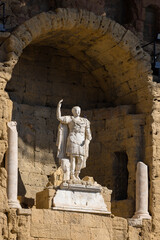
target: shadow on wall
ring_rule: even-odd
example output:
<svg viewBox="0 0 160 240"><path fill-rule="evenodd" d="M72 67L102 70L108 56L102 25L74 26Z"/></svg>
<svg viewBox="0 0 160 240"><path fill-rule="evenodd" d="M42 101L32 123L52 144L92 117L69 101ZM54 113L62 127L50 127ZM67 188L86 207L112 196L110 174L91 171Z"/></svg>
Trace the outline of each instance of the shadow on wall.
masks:
<svg viewBox="0 0 160 240"><path fill-rule="evenodd" d="M26 189L21 177L21 175L19 169L18 170L18 196L25 196L26 192Z"/></svg>

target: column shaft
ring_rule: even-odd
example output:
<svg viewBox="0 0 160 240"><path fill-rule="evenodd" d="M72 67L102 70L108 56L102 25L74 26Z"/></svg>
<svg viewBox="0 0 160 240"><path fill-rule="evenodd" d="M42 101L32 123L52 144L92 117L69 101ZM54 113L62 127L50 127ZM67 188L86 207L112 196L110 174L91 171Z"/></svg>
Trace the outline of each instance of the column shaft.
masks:
<svg viewBox="0 0 160 240"><path fill-rule="evenodd" d="M8 123L8 150L7 163L8 181L7 193L8 195L8 203L11 208L21 208L21 207L18 200L17 200L18 182L18 135L16 127L17 123L12 121Z"/></svg>
<svg viewBox="0 0 160 240"><path fill-rule="evenodd" d="M134 216L134 218L138 218L149 219L152 217L149 215L148 208L148 169L147 165L146 165L142 162L138 162L137 166L136 177L136 212Z"/></svg>

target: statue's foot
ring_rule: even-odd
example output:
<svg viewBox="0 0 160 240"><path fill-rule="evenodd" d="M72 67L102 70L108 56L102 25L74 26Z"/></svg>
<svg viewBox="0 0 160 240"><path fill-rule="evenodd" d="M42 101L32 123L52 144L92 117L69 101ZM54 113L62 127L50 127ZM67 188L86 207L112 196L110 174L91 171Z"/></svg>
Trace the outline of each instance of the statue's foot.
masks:
<svg viewBox="0 0 160 240"><path fill-rule="evenodd" d="M77 180L77 178L73 175L71 175L71 180Z"/></svg>
<svg viewBox="0 0 160 240"><path fill-rule="evenodd" d="M82 180L78 177L80 176L76 174L75 177L77 180Z"/></svg>

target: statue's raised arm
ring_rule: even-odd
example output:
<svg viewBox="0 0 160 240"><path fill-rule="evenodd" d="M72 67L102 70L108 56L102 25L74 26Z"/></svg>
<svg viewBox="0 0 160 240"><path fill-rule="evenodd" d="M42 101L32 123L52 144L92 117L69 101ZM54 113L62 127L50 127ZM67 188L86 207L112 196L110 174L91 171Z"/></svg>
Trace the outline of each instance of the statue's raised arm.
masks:
<svg viewBox="0 0 160 240"><path fill-rule="evenodd" d="M58 104L57 107L57 118L60 122L64 120L63 119L61 115L61 108L63 100L64 99L61 99Z"/></svg>

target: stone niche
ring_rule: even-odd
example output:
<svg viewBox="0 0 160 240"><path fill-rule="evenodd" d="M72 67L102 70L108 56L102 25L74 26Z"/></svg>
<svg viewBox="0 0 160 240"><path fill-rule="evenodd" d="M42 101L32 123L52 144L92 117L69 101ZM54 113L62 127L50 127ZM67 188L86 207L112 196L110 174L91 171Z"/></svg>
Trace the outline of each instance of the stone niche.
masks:
<svg viewBox="0 0 160 240"><path fill-rule="evenodd" d="M83 110L92 109L105 106L105 96L96 79L74 58L64 54L51 47L45 47L29 46L24 51L20 59L14 69L12 78L5 88L13 102L13 113L12 117L17 123L17 127L19 135L19 195L28 198L34 198L36 193L42 190L46 185L48 181L48 177L56 168L58 163L56 159L56 139L58 123L56 116L56 106L59 100L63 97L64 103L61 113L71 115L70 109L75 105L80 105ZM90 118L92 111L90 110L86 112L84 111L82 115Z"/></svg>
<svg viewBox="0 0 160 240"><path fill-rule="evenodd" d="M112 213L122 217L132 217L134 210L135 188L135 170L136 162L141 158L143 154L139 148L143 143L142 135L144 122L144 114L136 114L134 106L130 105L125 105L114 107L106 101L106 94L95 77L77 60L69 55L60 50L47 46L30 45L25 49L13 71L12 79L7 85L6 90L9 94L10 98L13 102L13 107L12 120L17 121L17 127L19 135L19 179L18 194L23 204L23 207L33 206L36 193L42 191L48 183L48 179L51 173L57 169L58 163L56 157L56 139L58 123L56 119L56 106L59 100L63 98L64 102L62 109L62 115L71 115L70 110L73 106L78 105L82 108L82 116L90 120L93 139L90 146L90 156L87 162L87 168L82 171L81 177L88 176L93 176L98 183L113 190L112 199Z"/></svg>
<svg viewBox="0 0 160 240"><path fill-rule="evenodd" d="M106 108L105 95L96 79L74 58L63 54L50 47L38 47L33 45L26 48L15 68L13 74L11 81L7 84L6 91L8 92L13 103L13 114L12 119L16 121L19 134L19 196L29 198L35 198L36 193L43 190L48 181L48 177L57 167L58 163L56 157L56 138L58 122L56 119L56 106L58 101L63 97L64 103L61 113L70 115L70 108L75 105L80 105L82 108L82 116L87 117L91 122L91 126L93 137L90 147L90 156L87 162L87 168L82 171L82 177L86 175L93 176L98 183L113 190L112 199L112 212L120 216L128 217L133 215L134 205L135 163L140 158L141 153L138 146L142 131L144 119L143 115L135 115L135 110L133 106L121 106L114 108ZM124 209L122 213L120 209Z"/></svg>

